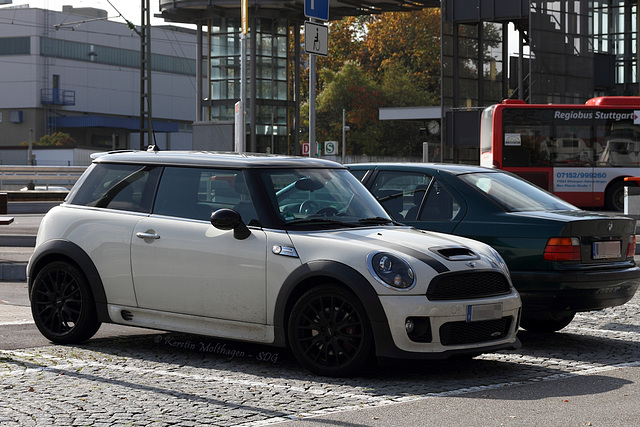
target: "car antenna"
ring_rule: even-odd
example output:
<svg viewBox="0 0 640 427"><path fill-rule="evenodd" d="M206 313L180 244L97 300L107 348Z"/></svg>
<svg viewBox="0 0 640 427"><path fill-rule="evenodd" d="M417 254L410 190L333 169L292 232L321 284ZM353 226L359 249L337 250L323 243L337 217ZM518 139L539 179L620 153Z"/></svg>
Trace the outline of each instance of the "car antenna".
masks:
<svg viewBox="0 0 640 427"><path fill-rule="evenodd" d="M147 149L148 152L156 152L160 151L159 147L156 145L149 145Z"/></svg>

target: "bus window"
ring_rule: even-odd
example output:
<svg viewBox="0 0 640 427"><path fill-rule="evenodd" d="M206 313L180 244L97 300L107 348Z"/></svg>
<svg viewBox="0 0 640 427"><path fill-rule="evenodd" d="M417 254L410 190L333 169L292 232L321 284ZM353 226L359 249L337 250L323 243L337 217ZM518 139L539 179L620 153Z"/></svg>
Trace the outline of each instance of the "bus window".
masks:
<svg viewBox="0 0 640 427"><path fill-rule="evenodd" d="M600 167L637 167L640 163L640 126L632 124L631 119L624 122L626 123L616 122L602 126L597 126L598 144L599 151L596 165Z"/></svg>
<svg viewBox="0 0 640 427"><path fill-rule="evenodd" d="M607 141L604 149L599 158L598 162L598 166L628 167L632 167L640 165L640 141L635 141L627 139L611 139Z"/></svg>
<svg viewBox="0 0 640 427"><path fill-rule="evenodd" d="M563 167L568 166L592 166L594 156L591 144L591 128L590 123L586 125L560 125L555 127L554 137L547 139L546 143L551 162L555 166Z"/></svg>
<svg viewBox="0 0 640 427"><path fill-rule="evenodd" d="M545 143L551 133L552 113L545 110L523 109L514 108L503 110L503 155L502 163L504 167L518 167L549 166L550 160Z"/></svg>

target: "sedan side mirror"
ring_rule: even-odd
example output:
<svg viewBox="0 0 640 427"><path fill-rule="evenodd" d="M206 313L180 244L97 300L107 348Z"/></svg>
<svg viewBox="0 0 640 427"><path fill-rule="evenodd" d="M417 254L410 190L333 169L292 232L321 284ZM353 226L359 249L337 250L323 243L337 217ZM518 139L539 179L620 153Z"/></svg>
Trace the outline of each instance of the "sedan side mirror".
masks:
<svg viewBox="0 0 640 427"><path fill-rule="evenodd" d="M240 215L237 211L226 208L225 208L214 211L211 215L210 221L213 226L221 230L234 230L234 239L243 240L249 237L251 233L247 226L244 223Z"/></svg>

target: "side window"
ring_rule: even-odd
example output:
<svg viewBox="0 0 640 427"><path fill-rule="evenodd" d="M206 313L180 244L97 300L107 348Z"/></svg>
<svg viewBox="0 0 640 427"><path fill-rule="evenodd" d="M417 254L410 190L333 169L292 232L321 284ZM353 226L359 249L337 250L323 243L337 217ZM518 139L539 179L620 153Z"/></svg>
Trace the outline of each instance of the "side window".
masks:
<svg viewBox="0 0 640 427"><path fill-rule="evenodd" d="M415 220L420 206L424 197L426 189L433 178L428 175L421 173L382 171L376 176L371 191L374 195L392 217L397 220Z"/></svg>
<svg viewBox="0 0 640 427"><path fill-rule="evenodd" d="M93 164L79 188L70 198L69 203L79 205L128 211L149 213L155 185L160 168L140 165L116 164Z"/></svg>
<svg viewBox="0 0 640 427"><path fill-rule="evenodd" d="M454 219L460 210L460 206L447 190L435 180L429 190L422 210L419 214L418 219L424 221L448 221Z"/></svg>
<svg viewBox="0 0 640 427"><path fill-rule="evenodd" d="M171 167L166 167L161 178L153 211L154 214L185 218L205 221L209 221L212 212L222 208L230 208L239 212L244 222L248 224L257 221L257 217L242 171L201 168Z"/></svg>

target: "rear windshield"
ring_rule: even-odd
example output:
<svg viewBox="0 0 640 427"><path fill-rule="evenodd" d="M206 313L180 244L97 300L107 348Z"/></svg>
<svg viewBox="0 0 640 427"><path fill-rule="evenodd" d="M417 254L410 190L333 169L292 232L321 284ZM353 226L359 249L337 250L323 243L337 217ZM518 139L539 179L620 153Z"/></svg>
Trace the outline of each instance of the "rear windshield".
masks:
<svg viewBox="0 0 640 427"><path fill-rule="evenodd" d="M505 211L512 212L541 211L574 210L578 210L578 208L572 205L552 194L516 176L510 174L499 172L485 172L481 173L474 173L459 175L458 178L484 194L490 199L502 207Z"/></svg>

